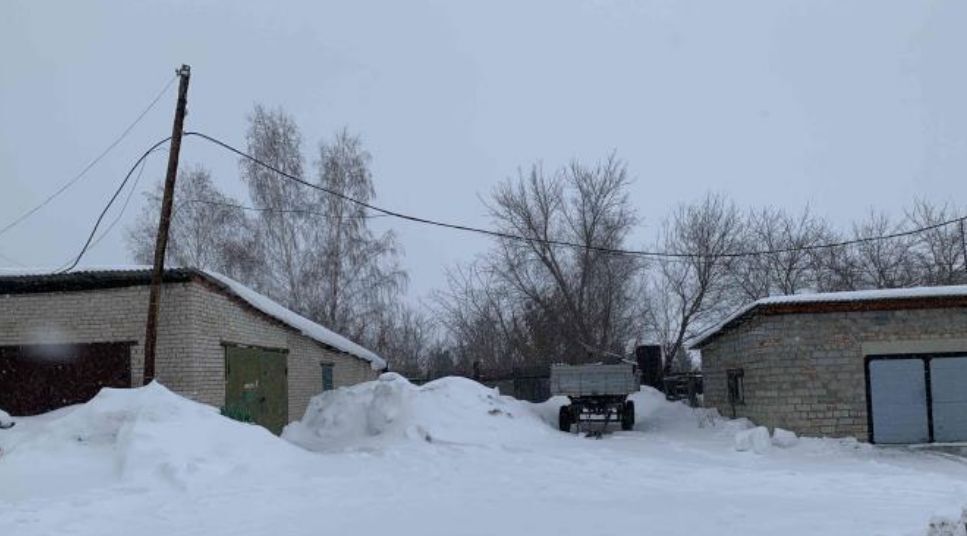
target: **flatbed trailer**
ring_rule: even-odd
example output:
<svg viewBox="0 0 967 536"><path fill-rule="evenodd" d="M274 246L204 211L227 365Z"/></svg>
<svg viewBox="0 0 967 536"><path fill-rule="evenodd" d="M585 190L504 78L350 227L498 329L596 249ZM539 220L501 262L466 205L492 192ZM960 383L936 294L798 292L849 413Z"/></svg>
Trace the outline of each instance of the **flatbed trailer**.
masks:
<svg viewBox="0 0 967 536"><path fill-rule="evenodd" d="M621 362L614 364L596 364L574 365L557 364L551 366L550 387L551 394L569 397L570 404L560 407L559 414L559 427L561 431L571 431L572 426L585 422L603 422L605 427L612 421L620 422L622 430L632 430L635 420L635 412L634 403L626 398L631 394L640 390L640 381L635 364Z"/></svg>

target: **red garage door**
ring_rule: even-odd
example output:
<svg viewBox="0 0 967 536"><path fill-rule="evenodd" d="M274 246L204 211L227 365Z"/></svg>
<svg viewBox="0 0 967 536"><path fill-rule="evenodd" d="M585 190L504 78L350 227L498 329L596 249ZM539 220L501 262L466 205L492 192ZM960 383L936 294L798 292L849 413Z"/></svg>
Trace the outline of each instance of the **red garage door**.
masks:
<svg viewBox="0 0 967 536"><path fill-rule="evenodd" d="M38 414L69 405L88 401L103 387L131 387L130 354L131 343L90 343L85 344L28 345L0 347L0 408L13 415L23 416Z"/></svg>

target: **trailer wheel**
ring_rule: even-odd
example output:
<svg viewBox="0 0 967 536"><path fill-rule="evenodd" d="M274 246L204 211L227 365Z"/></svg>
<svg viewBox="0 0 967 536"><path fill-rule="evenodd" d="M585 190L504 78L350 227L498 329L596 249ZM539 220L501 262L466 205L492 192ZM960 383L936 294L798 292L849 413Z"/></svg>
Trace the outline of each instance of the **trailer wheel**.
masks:
<svg viewBox="0 0 967 536"><path fill-rule="evenodd" d="M628 400L624 402L621 415L621 427L625 432L633 429L635 422L635 410L633 401Z"/></svg>
<svg viewBox="0 0 967 536"><path fill-rule="evenodd" d="M571 411L569 406L562 406L559 410L559 427L560 431L566 432L570 432L572 421Z"/></svg>

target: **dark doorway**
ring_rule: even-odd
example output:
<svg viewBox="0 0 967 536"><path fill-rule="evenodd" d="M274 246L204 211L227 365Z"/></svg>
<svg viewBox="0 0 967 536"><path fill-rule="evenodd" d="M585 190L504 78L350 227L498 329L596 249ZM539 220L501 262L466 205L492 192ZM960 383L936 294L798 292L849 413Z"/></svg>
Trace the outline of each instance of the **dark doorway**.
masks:
<svg viewBox="0 0 967 536"><path fill-rule="evenodd" d="M130 342L114 343L56 344L6 346L0 347L0 408L14 415L22 416L35 415L65 406L86 402L95 396L102 387L126 388L131 386Z"/></svg>

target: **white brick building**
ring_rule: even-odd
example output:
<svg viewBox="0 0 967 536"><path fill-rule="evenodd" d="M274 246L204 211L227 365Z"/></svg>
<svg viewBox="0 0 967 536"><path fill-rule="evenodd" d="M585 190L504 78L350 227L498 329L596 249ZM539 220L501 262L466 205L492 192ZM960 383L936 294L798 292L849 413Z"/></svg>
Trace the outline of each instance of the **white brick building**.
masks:
<svg viewBox="0 0 967 536"><path fill-rule="evenodd" d="M155 378L166 386L195 400L243 414L277 432L287 422L301 417L311 397L326 389L374 379L386 364L380 357L223 276L193 269L171 269L166 271L161 295ZM70 274L0 276L0 407L14 414L32 414L89 399L102 386L128 387L141 384L150 271L138 269L75 272Z"/></svg>
<svg viewBox="0 0 967 536"><path fill-rule="evenodd" d="M764 426L786 428L807 435L846 436L886 444L967 441L967 286L862 291L771 297L750 304L701 337L691 347L701 350L706 405L730 416L747 417Z"/></svg>

